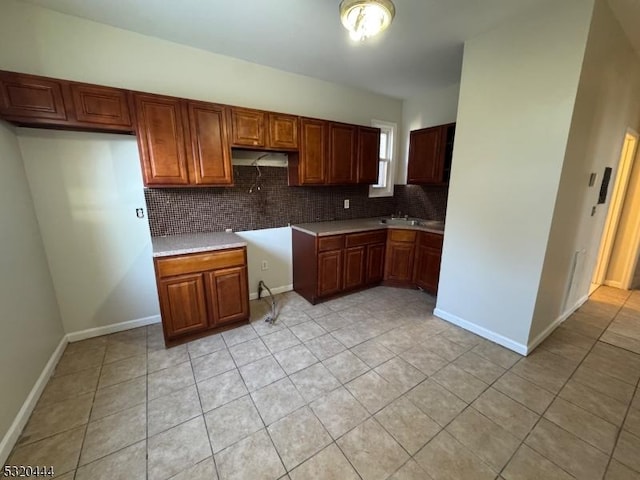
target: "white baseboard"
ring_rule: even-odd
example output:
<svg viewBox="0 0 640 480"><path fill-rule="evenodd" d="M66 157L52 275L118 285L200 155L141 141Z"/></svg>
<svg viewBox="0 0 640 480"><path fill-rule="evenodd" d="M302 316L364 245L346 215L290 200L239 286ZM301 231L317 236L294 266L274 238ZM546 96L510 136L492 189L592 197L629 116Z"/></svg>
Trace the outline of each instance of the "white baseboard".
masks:
<svg viewBox="0 0 640 480"><path fill-rule="evenodd" d="M530 353L541 343L562 323L588 300L588 294L579 299L576 303L557 318L546 328L531 341L527 344L527 354Z"/></svg>
<svg viewBox="0 0 640 480"><path fill-rule="evenodd" d="M67 334L67 340L71 343L86 339L127 330L153 324L160 323L161 319L160 315L154 315L148 317L127 321L109 325L73 332Z"/></svg>
<svg viewBox="0 0 640 480"><path fill-rule="evenodd" d="M60 341L41 373L7 432L0 442L0 466L5 464L14 446L18 440L25 426L52 374L68 343L66 334Z"/></svg>
<svg viewBox="0 0 640 480"><path fill-rule="evenodd" d="M522 355L528 354L526 345L516 342L504 336L470 322L440 309L436 308L434 311L434 315L442 319L461 327L502 346Z"/></svg>
<svg viewBox="0 0 640 480"><path fill-rule="evenodd" d="M271 291L274 295L287 292L293 290L293 286L294 285L291 284L282 286L279 287L271 288ZM256 292L252 292L249 296L250 300L254 300L258 299L258 295L257 290Z"/></svg>
<svg viewBox="0 0 640 480"><path fill-rule="evenodd" d="M603 283L604 285L609 286L615 288L627 290L623 284L622 282L618 281L609 280L605 280Z"/></svg>
<svg viewBox="0 0 640 480"><path fill-rule="evenodd" d="M508 338L449 313L437 308L434 311L434 315L452 323L520 354L525 356L529 354L563 322L575 311L583 305L588 299L588 295L581 298L569 309L562 314L532 341L526 345L521 343L516 342Z"/></svg>

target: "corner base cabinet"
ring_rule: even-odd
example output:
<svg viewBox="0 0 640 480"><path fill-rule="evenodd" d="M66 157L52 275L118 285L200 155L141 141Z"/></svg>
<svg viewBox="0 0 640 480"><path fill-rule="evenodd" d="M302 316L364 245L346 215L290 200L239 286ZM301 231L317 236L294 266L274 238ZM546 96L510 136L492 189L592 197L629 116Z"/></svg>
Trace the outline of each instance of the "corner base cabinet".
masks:
<svg viewBox="0 0 640 480"><path fill-rule="evenodd" d="M321 300L377 284L382 282L386 234L384 230L318 237L295 229L292 231L293 245L293 272L294 290L314 304Z"/></svg>
<svg viewBox="0 0 640 480"><path fill-rule="evenodd" d="M239 248L158 258L154 261L165 342L169 345L224 329L229 325L249 320L249 305L246 258L246 248Z"/></svg>

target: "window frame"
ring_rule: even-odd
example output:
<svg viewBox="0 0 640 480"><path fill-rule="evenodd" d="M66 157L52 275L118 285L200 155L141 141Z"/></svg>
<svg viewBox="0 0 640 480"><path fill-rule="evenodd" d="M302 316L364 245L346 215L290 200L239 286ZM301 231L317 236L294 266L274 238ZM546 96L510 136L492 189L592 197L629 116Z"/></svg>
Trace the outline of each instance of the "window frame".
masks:
<svg viewBox="0 0 640 480"><path fill-rule="evenodd" d="M370 185L369 190L369 198L386 197L392 197L394 194L394 185L396 165L395 160L397 147L396 143L397 135L397 123L373 119L371 123L372 126L378 128L387 133L387 148L388 158L379 158L379 166L381 162L387 163L386 180L386 186L382 187L380 186ZM378 182L380 179L380 167L379 170L379 175Z"/></svg>

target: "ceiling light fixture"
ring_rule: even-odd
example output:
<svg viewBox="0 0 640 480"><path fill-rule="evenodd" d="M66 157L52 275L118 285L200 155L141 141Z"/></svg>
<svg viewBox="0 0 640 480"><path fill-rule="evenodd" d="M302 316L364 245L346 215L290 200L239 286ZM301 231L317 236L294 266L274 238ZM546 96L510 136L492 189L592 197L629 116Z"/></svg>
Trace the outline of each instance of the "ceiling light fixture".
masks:
<svg viewBox="0 0 640 480"><path fill-rule="evenodd" d="M395 15L395 7L391 0L342 0L340 4L340 14L342 23L349 32L352 39L358 41L374 36L388 28Z"/></svg>

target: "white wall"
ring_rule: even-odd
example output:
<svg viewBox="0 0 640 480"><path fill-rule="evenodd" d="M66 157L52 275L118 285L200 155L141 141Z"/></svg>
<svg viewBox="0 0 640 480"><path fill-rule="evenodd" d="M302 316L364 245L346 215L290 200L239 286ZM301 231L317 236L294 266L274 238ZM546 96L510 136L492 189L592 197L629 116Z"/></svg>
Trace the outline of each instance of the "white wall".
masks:
<svg viewBox="0 0 640 480"><path fill-rule="evenodd" d="M400 123L402 108L400 100L254 64L55 12L15 0L3 0L0 4L0 68L10 70L178 96L285 112L369 125L372 118Z"/></svg>
<svg viewBox="0 0 640 480"><path fill-rule="evenodd" d="M0 348L0 383L2 392L0 414L0 465L5 461L13 442L9 439L2 440L51 356L62 339L64 334L52 283L16 136L12 128L0 120L0 218L2 222L0 231L0 337L2 344Z"/></svg>
<svg viewBox="0 0 640 480"><path fill-rule="evenodd" d="M247 241L248 271L249 290L252 298L257 298L258 284L260 280L264 281L274 294L292 289L293 280L292 271L292 251L291 228L285 227L252 231L238 232L238 235ZM266 260L269 269L263 271L260 266Z"/></svg>
<svg viewBox="0 0 640 480"><path fill-rule="evenodd" d="M410 131L443 124L455 122L457 113L460 84L455 84L444 88L428 90L421 95L404 100L402 111L402 126L399 137L400 145L400 154L396 172L396 184L407 184L407 174L409 139Z"/></svg>
<svg viewBox="0 0 640 480"><path fill-rule="evenodd" d="M153 265L150 233L147 219L136 218L135 208L146 208L136 140L133 136L29 129L18 129L19 142L64 326L67 334L118 323L145 319L159 315L158 300Z"/></svg>
<svg viewBox="0 0 640 480"><path fill-rule="evenodd" d="M640 127L640 63L605 1L598 0L595 5L573 117L547 251L545 259L530 337L532 342L558 319L576 307L574 301L587 296L597 257L602 233L611 197L611 184L607 204L597 206L597 214L591 218L591 207L596 205L603 172L606 165L614 168L612 180L615 176L627 127ZM584 251L584 263L578 269L572 298L564 302L569 287L574 255L576 251ZM596 186L588 188L589 172L598 172Z"/></svg>
<svg viewBox="0 0 640 480"><path fill-rule="evenodd" d="M436 314L486 335L513 348L523 350L527 344L564 156L592 10L593 1L568 0L561 2L549 2L540 8L466 42L463 63L451 183L449 191L447 221Z"/></svg>

